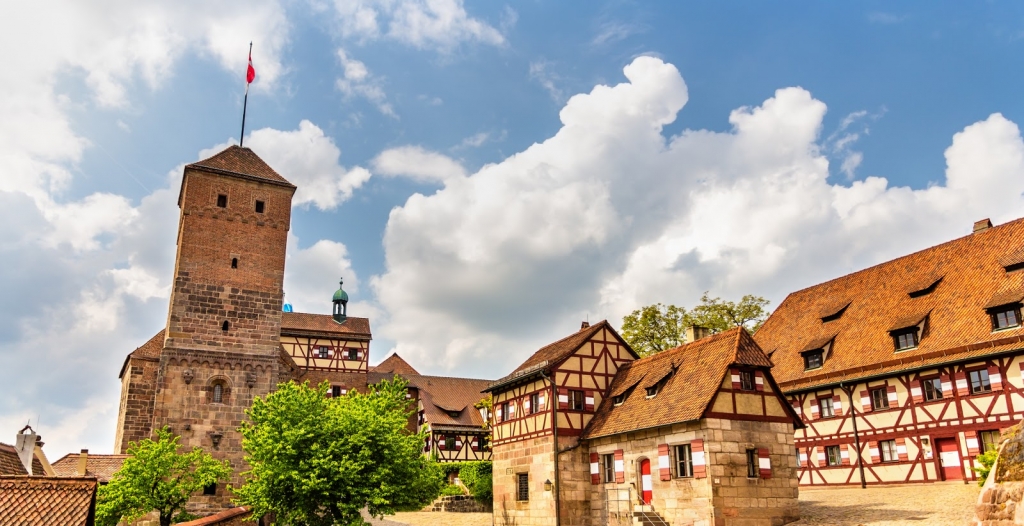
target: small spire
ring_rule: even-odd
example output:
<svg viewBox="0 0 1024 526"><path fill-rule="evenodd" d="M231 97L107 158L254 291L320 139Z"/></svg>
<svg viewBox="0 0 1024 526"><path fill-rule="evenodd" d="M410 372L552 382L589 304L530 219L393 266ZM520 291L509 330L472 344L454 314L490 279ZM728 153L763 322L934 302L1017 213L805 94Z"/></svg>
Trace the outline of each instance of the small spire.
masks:
<svg viewBox="0 0 1024 526"><path fill-rule="evenodd" d="M336 322L341 323L347 319L347 312L348 294L343 289L343 278L339 278L339 289L334 294L332 299L333 307L333 317Z"/></svg>

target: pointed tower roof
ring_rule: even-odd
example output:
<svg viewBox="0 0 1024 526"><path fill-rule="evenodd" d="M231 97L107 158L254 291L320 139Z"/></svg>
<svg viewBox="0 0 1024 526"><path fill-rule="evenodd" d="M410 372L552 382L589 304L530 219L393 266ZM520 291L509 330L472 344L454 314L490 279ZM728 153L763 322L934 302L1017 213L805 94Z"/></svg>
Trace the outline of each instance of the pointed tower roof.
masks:
<svg viewBox="0 0 1024 526"><path fill-rule="evenodd" d="M186 166L186 170L190 168L200 170L273 184L295 188L292 184L274 170L249 148L233 145L213 156Z"/></svg>

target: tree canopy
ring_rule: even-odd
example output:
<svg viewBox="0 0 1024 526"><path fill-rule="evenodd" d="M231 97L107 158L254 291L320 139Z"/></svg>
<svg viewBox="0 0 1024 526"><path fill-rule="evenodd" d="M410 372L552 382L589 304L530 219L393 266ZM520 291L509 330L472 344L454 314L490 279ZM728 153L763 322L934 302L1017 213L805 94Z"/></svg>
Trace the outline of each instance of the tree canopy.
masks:
<svg viewBox="0 0 1024 526"><path fill-rule="evenodd" d="M653 304L638 309L623 318L621 329L622 336L642 357L678 346L686 342L685 329L690 326L702 327L716 333L738 326L743 326L752 332L756 331L769 315L767 308L769 301L761 297L750 295L743 296L739 302L725 301L717 297L711 298L706 291L702 296L700 303L691 310L673 305Z"/></svg>
<svg viewBox="0 0 1024 526"><path fill-rule="evenodd" d="M427 435L410 433L406 427L411 408L406 396L406 381L397 378L374 385L368 393L350 392L347 396L332 398L327 397L328 382L315 387L289 382L264 398L256 398L247 413L250 420L241 426L243 449L251 469L244 473L245 484L234 491L239 504L251 506L255 517L274 512L279 523L311 526L364 524L359 510L364 507L376 518L400 509L423 506L439 493L441 481L432 462L420 453Z"/></svg>
<svg viewBox="0 0 1024 526"><path fill-rule="evenodd" d="M219 461L198 447L180 454L179 438L165 428L157 431L157 440L147 439L130 443L127 451L128 455L122 466L112 477L109 483L99 488L96 511L96 525L115 526L120 520L128 524L154 510L159 512L161 526L167 526L184 514L185 505L193 494L212 484L226 480L232 472L228 461Z"/></svg>

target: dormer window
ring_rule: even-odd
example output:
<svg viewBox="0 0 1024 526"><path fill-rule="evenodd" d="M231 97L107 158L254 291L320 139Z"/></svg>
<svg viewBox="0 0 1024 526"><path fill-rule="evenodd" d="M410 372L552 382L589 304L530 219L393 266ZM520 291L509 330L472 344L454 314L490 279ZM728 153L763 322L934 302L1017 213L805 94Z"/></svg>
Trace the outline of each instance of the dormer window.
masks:
<svg viewBox="0 0 1024 526"><path fill-rule="evenodd" d="M912 328L893 332L892 335L894 342L896 351L906 350L916 348L918 345L918 338L919 332L916 326Z"/></svg>
<svg viewBox="0 0 1024 526"><path fill-rule="evenodd" d="M620 394L613 397L613 402L614 406L619 406L623 404L626 397L626 393L622 393L624 394Z"/></svg>
<svg viewBox="0 0 1024 526"><path fill-rule="evenodd" d="M844 301L833 305L829 308L823 309L820 314L821 321L825 323L839 319L845 312L852 302L849 301Z"/></svg>
<svg viewBox="0 0 1024 526"><path fill-rule="evenodd" d="M448 411L447 413L450 418L456 419L460 416L460 412L458 411Z"/></svg>
<svg viewBox="0 0 1024 526"><path fill-rule="evenodd" d="M823 365L824 357L824 353L823 349L815 349L803 353L805 365L805 370L811 370L821 368Z"/></svg>
<svg viewBox="0 0 1024 526"><path fill-rule="evenodd" d="M651 398L655 397L658 393L660 385L656 384L654 385L646 388L646 394L647 398Z"/></svg>
<svg viewBox="0 0 1024 526"><path fill-rule="evenodd" d="M993 331L1018 327L1021 325L1020 304L1015 305L1008 305L991 309L989 311L992 324Z"/></svg>
<svg viewBox="0 0 1024 526"><path fill-rule="evenodd" d="M919 311L904 317L890 327L888 331L893 340L894 348L896 352L917 348L924 333L928 322L929 311Z"/></svg>

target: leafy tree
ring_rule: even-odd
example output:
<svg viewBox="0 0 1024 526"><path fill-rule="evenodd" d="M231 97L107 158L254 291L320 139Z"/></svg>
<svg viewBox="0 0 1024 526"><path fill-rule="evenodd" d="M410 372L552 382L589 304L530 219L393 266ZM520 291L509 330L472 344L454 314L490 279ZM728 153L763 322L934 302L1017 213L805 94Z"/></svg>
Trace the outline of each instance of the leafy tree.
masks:
<svg viewBox="0 0 1024 526"><path fill-rule="evenodd" d="M127 457L122 466L112 477L109 483L99 488L96 512L96 524L103 526L115 526L120 520L127 524L155 510L159 513L160 526L168 526L176 521L189 517L183 511L191 495L207 486L227 479L232 472L228 461L218 461L197 446L187 453L180 453L179 437L172 434L168 428L156 431L156 441L149 438L129 444Z"/></svg>
<svg viewBox="0 0 1024 526"><path fill-rule="evenodd" d="M622 336L642 357L678 346L686 342L685 329L690 326L696 326L708 329L714 334L738 326L743 326L755 332L767 318L769 313L766 308L769 302L760 296L744 295L739 302L724 301L717 297L711 298L706 291L701 298L701 302L691 310L673 305L653 304L638 309L623 318L622 329Z"/></svg>
<svg viewBox="0 0 1024 526"><path fill-rule="evenodd" d="M273 512L279 523L311 526L364 524L359 512L364 506L376 517L429 503L440 492L442 480L432 462L420 454L426 435L408 433L409 402L405 399L407 382L397 377L373 386L368 394L353 392L343 397L327 398L327 381L317 387L289 382L264 398L256 398L247 413L250 420L241 426L243 448L251 469L243 474L247 481L235 491L238 504L252 506L254 518Z"/></svg>

